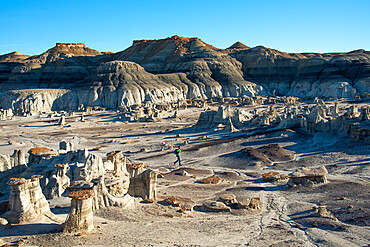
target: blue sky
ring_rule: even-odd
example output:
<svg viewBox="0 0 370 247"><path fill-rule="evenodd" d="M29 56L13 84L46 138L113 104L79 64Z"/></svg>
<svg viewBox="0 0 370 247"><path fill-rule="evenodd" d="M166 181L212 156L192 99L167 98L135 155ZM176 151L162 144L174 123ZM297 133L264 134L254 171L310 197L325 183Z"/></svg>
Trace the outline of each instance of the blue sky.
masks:
<svg viewBox="0 0 370 247"><path fill-rule="evenodd" d="M30 55L40 54L53 46L58 42L84 42L88 47L103 51L122 51L131 45L133 40L163 38L175 35L187 37L199 37L204 41L218 48L226 48L235 42L239 41L251 47L261 45L287 52L322 52L349 51L361 48L370 51L370 0L272 0L268 1L228 0L197 1L189 0L180 1L174 0L154 0L150 1L112 0L100 1L94 0L34 1L16 0L0 1L0 54L16 51Z"/></svg>

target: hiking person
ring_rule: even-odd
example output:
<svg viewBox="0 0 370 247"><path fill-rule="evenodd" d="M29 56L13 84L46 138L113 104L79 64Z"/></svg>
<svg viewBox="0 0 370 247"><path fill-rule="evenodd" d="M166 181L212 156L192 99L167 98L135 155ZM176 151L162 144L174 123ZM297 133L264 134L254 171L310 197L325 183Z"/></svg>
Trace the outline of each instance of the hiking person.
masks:
<svg viewBox="0 0 370 247"><path fill-rule="evenodd" d="M178 161L180 167L181 165L182 167L181 162L181 155L180 157L181 153L180 146L178 146L178 148L174 150L175 155L176 155L177 159L174 163L175 165Z"/></svg>

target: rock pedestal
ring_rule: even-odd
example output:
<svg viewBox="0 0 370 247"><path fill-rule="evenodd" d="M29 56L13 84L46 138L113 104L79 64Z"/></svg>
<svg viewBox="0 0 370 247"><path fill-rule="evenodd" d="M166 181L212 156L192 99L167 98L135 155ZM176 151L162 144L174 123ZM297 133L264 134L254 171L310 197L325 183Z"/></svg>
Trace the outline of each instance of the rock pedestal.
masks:
<svg viewBox="0 0 370 247"><path fill-rule="evenodd" d="M9 222L14 223L19 223L32 222L37 220L40 216L45 215L52 215L50 210L49 205L41 189L39 181L42 176L34 175L31 179L17 178L12 178L9 183L11 187L10 194L9 205L10 211L4 214L4 217L8 219Z"/></svg>
<svg viewBox="0 0 370 247"><path fill-rule="evenodd" d="M69 197L72 198L70 211L66 221L64 225L63 232L67 232L70 233L75 232L90 231L94 228L93 221L93 203L92 205L94 192L91 190L80 190L82 191L71 192Z"/></svg>
<svg viewBox="0 0 370 247"><path fill-rule="evenodd" d="M129 194L136 197L141 197L145 200L150 199L155 201L157 198L157 194L156 187L158 172L150 169L146 170L144 170L144 164L132 164L129 168L130 179Z"/></svg>
<svg viewBox="0 0 370 247"><path fill-rule="evenodd" d="M128 174L126 166L126 158L123 154L122 151L114 151L107 154L107 159L111 161L113 163L114 167L114 175L117 177L121 177L128 176Z"/></svg>
<svg viewBox="0 0 370 247"><path fill-rule="evenodd" d="M104 176L101 176L94 187L93 208L94 212L102 208L113 206L120 207L124 208L125 207L131 204L133 198L127 193L124 192L128 190L127 189L128 185L124 183L121 189L123 193L119 193L123 195L112 195L105 184L105 181Z"/></svg>

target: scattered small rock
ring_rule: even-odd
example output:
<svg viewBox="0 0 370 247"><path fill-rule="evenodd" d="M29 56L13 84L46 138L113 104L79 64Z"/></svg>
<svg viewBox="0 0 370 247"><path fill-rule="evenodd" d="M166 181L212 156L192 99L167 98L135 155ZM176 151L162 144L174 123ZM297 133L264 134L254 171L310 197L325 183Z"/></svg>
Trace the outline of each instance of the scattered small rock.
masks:
<svg viewBox="0 0 370 247"><path fill-rule="evenodd" d="M0 218L0 225L7 226L5 225L9 224L7 220L3 218Z"/></svg>
<svg viewBox="0 0 370 247"><path fill-rule="evenodd" d="M224 195L220 195L219 200L220 201L224 203L224 204L229 206L233 204L237 203L236 196L233 194L222 194Z"/></svg>
<svg viewBox="0 0 370 247"><path fill-rule="evenodd" d="M189 176L189 174L184 170L181 171L174 174L176 175L185 176Z"/></svg>
<svg viewBox="0 0 370 247"><path fill-rule="evenodd" d="M82 236L87 235L87 232L83 231L85 232L81 232L75 235L76 236Z"/></svg>
<svg viewBox="0 0 370 247"><path fill-rule="evenodd" d="M217 184L221 182L221 178L217 176L209 176L211 177L204 178L200 181L201 183L206 184Z"/></svg>
<svg viewBox="0 0 370 247"><path fill-rule="evenodd" d="M23 246L25 241L26 240L21 239L17 242L17 246Z"/></svg>
<svg viewBox="0 0 370 247"><path fill-rule="evenodd" d="M146 203L153 203L156 201L153 199L147 198L143 201Z"/></svg>
<svg viewBox="0 0 370 247"><path fill-rule="evenodd" d="M207 201L203 203L204 208L208 211L215 212L231 212L231 208L227 206L222 202L216 201Z"/></svg>
<svg viewBox="0 0 370 247"><path fill-rule="evenodd" d="M173 196L169 196L171 197L167 197L164 201L169 204L173 206L180 206L181 204L177 198Z"/></svg>

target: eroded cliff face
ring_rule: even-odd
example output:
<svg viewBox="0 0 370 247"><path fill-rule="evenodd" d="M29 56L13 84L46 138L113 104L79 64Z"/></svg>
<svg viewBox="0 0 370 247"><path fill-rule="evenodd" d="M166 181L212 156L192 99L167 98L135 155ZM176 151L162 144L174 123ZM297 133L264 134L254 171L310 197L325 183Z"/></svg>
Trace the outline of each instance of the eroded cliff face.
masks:
<svg viewBox="0 0 370 247"><path fill-rule="evenodd" d="M197 38L185 38L174 36L170 38L158 40L148 40L134 41L133 45L129 48L112 56L115 60L126 60L136 62L142 66L149 72L157 74L172 73L185 73L187 78L198 87L203 98L209 98L221 96L228 96L239 97L244 95L249 96L254 96L261 93L264 93L263 88L243 78L242 65L239 61L218 49L205 43Z"/></svg>
<svg viewBox="0 0 370 247"><path fill-rule="evenodd" d="M347 53L330 53L324 54L308 53L296 54L286 53L260 46L249 49L237 50L229 54L234 57L243 64L243 72L246 79L256 82L262 86L271 93L303 97L350 98L354 98L359 96L368 97L370 86L370 52L359 50Z"/></svg>
<svg viewBox="0 0 370 247"><path fill-rule="evenodd" d="M239 42L226 49L218 49L196 38L185 38L174 36L166 39L134 41L132 46L121 52L110 54L91 49L80 43L60 43L40 55L30 57L19 53L12 53L0 56L0 106L5 109L28 111L75 110L81 104L88 106L99 106L115 108L125 105L139 104L146 101L164 102L198 98L257 96L267 94L290 95L302 97L343 97L351 99L360 98L369 99L370 87L370 53L362 50L346 53L324 54L308 53L296 54L286 53L263 47L250 48Z"/></svg>

